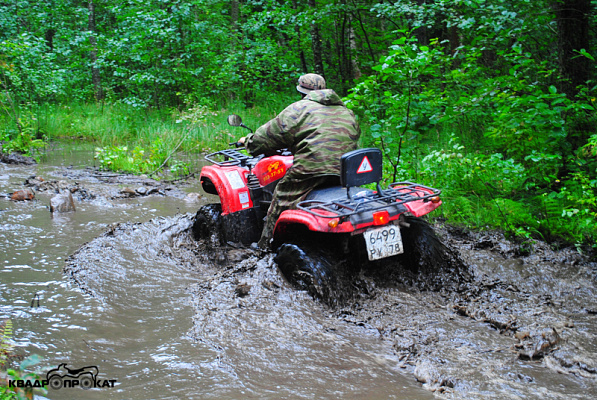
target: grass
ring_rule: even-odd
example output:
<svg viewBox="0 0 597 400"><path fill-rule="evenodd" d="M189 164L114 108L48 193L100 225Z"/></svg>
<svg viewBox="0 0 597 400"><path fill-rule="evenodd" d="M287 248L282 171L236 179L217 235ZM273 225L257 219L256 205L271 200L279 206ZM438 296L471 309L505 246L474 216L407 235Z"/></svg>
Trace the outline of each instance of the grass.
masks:
<svg viewBox="0 0 597 400"><path fill-rule="evenodd" d="M212 107L208 106L203 109L204 114L194 124L188 119L193 117L193 109L179 110L173 108L157 110L142 110L121 104L102 105L98 104L78 104L47 106L39 122L40 129L51 139L70 138L89 140L101 146L124 144L146 146L160 138L167 143L177 142L187 136L183 149L189 151L200 149L201 145L209 147L217 147L245 134L242 129L231 129L226 120L227 114L236 113L242 116L246 125L255 128L266 122L284 108L288 103L285 98L278 101L266 103L254 108L244 109L242 103L232 103L224 107ZM193 131L188 133L189 125L195 125L189 128Z"/></svg>
<svg viewBox="0 0 597 400"><path fill-rule="evenodd" d="M242 102L231 102L222 106L215 103L210 106L197 106L182 110L174 108L166 108L159 110L144 110L121 104L77 104L47 105L40 108L33 122L38 136L52 140L80 140L95 144L97 149L96 154L101 167L112 170L136 173L150 173L156 171L167 161L168 172L179 175L197 172L201 164L196 161L201 158L200 154L229 147L229 143L234 142L249 132L245 129L228 125L226 119L229 114L234 113L241 115L245 124L254 130L277 114L297 97L280 96L263 102L258 107L246 108ZM0 121L0 126L7 125L7 121Z"/></svg>

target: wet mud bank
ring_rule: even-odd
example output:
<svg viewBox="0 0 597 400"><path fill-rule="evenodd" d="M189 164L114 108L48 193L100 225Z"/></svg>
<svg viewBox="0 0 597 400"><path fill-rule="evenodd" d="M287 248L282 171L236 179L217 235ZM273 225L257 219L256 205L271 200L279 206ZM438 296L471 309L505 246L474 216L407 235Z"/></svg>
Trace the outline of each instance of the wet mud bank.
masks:
<svg viewBox="0 0 597 400"><path fill-rule="evenodd" d="M475 398L492 399L515 398L590 398L597 388L597 265L570 249L552 251L546 243L536 243L526 256L520 256L519 245L508 241L501 234L477 233L444 226L436 226L437 238L431 238L419 265L412 265L408 259L364 265L357 271L338 275L337 301L313 299L307 292L293 288L279 272L272 254L228 246L222 249L194 239L191 228L194 216L187 213L176 221L150 222L164 231L159 245L152 246L155 253L201 278L189 283L188 290L193 311L192 324L187 336L214 353L213 362L202 366L225 376L226 388L219 388L219 396L251 395L266 398L290 397L295 398ZM118 271L91 271L87 260L100 254L106 238L137 230L138 226L126 224L115 228L86 245L69 259L65 271L89 294L102 298L104 281L118 282Z"/></svg>
<svg viewBox="0 0 597 400"><path fill-rule="evenodd" d="M427 389L447 398L585 398L596 389L597 343L594 308L597 304L596 279L597 265L570 249L555 252L545 243L536 243L528 256L519 256L519 245L508 241L500 234L475 233L438 225L436 230L443 243L450 249L457 251L468 273L447 286L437 286L430 290L416 290L431 277L421 274L414 279L394 274L393 285L372 275L377 284L373 293L359 302L337 311L338 317L350 323L367 325L378 331L382 340L390 341L403 369L410 372Z"/></svg>

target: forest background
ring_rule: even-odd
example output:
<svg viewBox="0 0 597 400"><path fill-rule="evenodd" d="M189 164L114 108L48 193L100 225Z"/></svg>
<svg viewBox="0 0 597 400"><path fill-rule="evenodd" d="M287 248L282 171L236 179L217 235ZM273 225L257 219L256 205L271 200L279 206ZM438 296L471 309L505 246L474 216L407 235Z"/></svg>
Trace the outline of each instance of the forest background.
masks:
<svg viewBox="0 0 597 400"><path fill-rule="evenodd" d="M596 0L406 0L386 1L334 0L281 1L269 0L44 0L0 0L0 138L4 151L39 155L49 141L69 139L85 140L96 145L96 158L102 168L149 174L186 174L197 171L179 156L223 148L243 134L225 126L225 116L232 112L242 115L248 126L259 126L298 98L294 89L299 75L308 72L321 73L359 118L363 133L361 146L377 146L385 152L386 180L412 180L442 189L444 204L436 216L477 229L498 228L522 240L521 250L538 237L559 245L576 245L580 252L597 245L597 165L596 82Z"/></svg>

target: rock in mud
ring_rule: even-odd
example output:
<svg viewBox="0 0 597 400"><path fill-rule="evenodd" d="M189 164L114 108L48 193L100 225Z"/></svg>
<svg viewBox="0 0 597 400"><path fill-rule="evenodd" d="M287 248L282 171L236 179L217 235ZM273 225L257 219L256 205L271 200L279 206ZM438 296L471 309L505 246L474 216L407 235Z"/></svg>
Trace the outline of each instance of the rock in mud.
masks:
<svg viewBox="0 0 597 400"><path fill-rule="evenodd" d="M50 211L53 213L73 212L76 211L73 198L71 192L65 192L67 193L60 194L52 198L50 202Z"/></svg>
<svg viewBox="0 0 597 400"><path fill-rule="evenodd" d="M455 385L453 379L448 378L441 375L432 363L425 361L420 363L416 366L413 374L418 381L422 383L425 389L434 392L445 392L449 388L454 388Z"/></svg>
<svg viewBox="0 0 597 400"><path fill-rule="evenodd" d="M34 158L21 155L17 153L12 153L8 155L6 154L0 153L0 162L8 164L9 164L32 165L37 163Z"/></svg>
<svg viewBox="0 0 597 400"><path fill-rule="evenodd" d="M11 196L11 200L16 201L21 201L32 200L36 197L35 196L34 192L30 189L21 189L23 190L18 190L14 192Z"/></svg>
<svg viewBox="0 0 597 400"><path fill-rule="evenodd" d="M194 193L189 193L185 196L184 201L189 202L199 202L202 198L202 196L198 193L192 192Z"/></svg>
<svg viewBox="0 0 597 400"><path fill-rule="evenodd" d="M122 189L120 193L125 197L133 197L137 196L137 192L133 189L127 187L123 189Z"/></svg>
<svg viewBox="0 0 597 400"><path fill-rule="evenodd" d="M242 283L242 284L237 285L235 289L235 295L239 297L245 297L250 294L249 293L251 288L251 286L246 283Z"/></svg>
<svg viewBox="0 0 597 400"><path fill-rule="evenodd" d="M58 193L67 190L73 192L76 190L72 190L73 185L69 184L69 182L62 180L53 180L47 181L41 177L37 176L32 176L24 181L24 185L33 189L39 192L46 192L46 191ZM77 186L76 182L74 185Z"/></svg>

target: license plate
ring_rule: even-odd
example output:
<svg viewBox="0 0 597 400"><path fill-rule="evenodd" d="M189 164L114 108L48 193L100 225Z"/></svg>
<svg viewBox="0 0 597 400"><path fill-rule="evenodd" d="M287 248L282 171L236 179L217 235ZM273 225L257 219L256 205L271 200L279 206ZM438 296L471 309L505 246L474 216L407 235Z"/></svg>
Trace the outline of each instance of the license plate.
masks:
<svg viewBox="0 0 597 400"><path fill-rule="evenodd" d="M399 227L392 225L389 225L369 230L364 233L369 260L375 260L384 258L403 253L403 244Z"/></svg>

